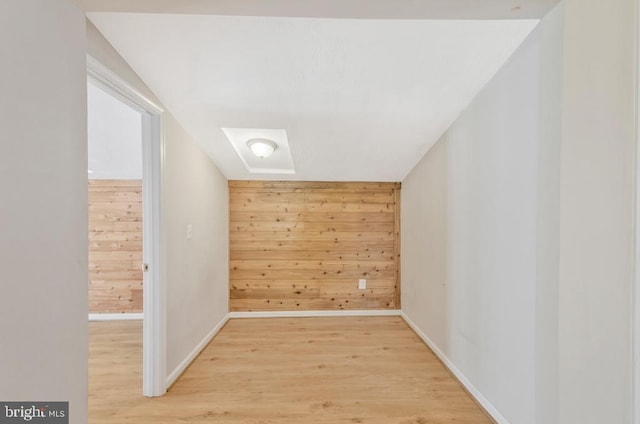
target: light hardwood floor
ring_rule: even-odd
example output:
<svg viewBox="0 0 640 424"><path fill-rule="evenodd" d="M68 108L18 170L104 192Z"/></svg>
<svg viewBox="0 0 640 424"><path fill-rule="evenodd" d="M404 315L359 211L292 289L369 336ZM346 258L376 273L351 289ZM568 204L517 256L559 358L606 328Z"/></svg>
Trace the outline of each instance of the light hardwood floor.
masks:
<svg viewBox="0 0 640 424"><path fill-rule="evenodd" d="M90 322L89 422L93 424L116 423L217 423L294 424L307 423L438 424L445 423L472 424L492 423L400 317L330 317L323 318L241 319L231 320L168 393L162 398L149 399L141 396L141 322Z"/></svg>

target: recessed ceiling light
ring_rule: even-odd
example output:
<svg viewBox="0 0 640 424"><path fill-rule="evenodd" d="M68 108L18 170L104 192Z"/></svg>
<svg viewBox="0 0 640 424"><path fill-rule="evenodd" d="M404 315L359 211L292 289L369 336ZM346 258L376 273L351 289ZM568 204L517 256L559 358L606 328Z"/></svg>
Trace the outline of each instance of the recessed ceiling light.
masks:
<svg viewBox="0 0 640 424"><path fill-rule="evenodd" d="M93 170L89 169L88 170L88 174L92 174L95 172Z"/></svg>
<svg viewBox="0 0 640 424"><path fill-rule="evenodd" d="M247 141L247 145L250 149L254 155L260 158L266 158L273 154L277 148L277 144L271 140L260 138L255 138Z"/></svg>
<svg viewBox="0 0 640 424"><path fill-rule="evenodd" d="M295 174L295 170L286 131L285 129L243 128L224 128L220 128L250 174ZM266 159L261 157L261 152L254 154L253 149L249 148L249 144L256 139L261 141L266 140L275 144L275 153ZM269 152L273 149L269 147Z"/></svg>

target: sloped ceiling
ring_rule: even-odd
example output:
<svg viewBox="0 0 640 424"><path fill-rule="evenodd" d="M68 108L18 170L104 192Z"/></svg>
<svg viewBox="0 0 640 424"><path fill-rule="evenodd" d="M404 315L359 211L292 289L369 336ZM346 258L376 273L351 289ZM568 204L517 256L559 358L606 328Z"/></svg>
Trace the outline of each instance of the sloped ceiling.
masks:
<svg viewBox="0 0 640 424"><path fill-rule="evenodd" d="M156 94L166 107L195 139L229 179L339 180L346 181L401 181L428 149L454 121L475 95L503 64L536 24L538 20L329 19L325 18L236 16L91 12L88 17ZM286 130L296 172L292 175L262 175L250 174L220 128L270 128Z"/></svg>

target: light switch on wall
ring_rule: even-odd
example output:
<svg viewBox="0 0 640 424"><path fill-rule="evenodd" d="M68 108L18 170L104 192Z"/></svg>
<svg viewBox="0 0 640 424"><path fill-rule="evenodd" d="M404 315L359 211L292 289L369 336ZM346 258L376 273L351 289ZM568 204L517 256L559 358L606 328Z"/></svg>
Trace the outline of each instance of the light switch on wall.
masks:
<svg viewBox="0 0 640 424"><path fill-rule="evenodd" d="M359 282L358 289L362 290L366 289L366 279L359 279Z"/></svg>
<svg viewBox="0 0 640 424"><path fill-rule="evenodd" d="M192 239L193 235L193 226L192 224L188 224L187 227L187 239L190 240Z"/></svg>

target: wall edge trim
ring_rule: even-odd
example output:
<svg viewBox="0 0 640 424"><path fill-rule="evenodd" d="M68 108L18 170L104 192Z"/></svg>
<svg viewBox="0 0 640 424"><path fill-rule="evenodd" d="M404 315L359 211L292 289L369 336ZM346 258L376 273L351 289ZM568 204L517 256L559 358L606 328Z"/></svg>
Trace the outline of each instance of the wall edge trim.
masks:
<svg viewBox="0 0 640 424"><path fill-rule="evenodd" d="M418 335L427 346L438 358L449 371L453 375L480 407L484 409L485 413L498 424L510 424L507 420L491 403L452 362L437 346L413 321L403 310L400 315L411 329Z"/></svg>

